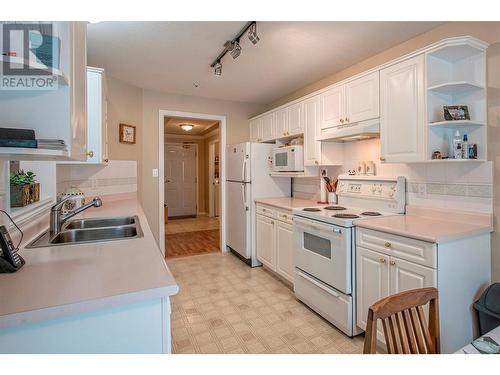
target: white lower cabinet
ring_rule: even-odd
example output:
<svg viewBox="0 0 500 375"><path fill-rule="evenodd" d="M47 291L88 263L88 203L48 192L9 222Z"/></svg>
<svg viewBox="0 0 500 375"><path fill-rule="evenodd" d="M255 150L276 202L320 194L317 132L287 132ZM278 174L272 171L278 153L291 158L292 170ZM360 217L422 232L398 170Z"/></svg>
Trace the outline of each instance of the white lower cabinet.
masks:
<svg viewBox="0 0 500 375"><path fill-rule="evenodd" d="M270 269L288 281L293 283L294 275L293 243L293 235L292 216L291 212L287 212L263 205L257 204L256 209L256 249L257 259Z"/></svg>

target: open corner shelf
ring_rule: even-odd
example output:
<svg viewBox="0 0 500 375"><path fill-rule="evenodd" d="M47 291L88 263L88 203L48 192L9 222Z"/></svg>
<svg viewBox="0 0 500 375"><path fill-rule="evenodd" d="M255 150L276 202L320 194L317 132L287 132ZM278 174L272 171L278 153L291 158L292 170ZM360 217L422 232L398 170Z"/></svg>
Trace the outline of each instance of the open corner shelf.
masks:
<svg viewBox="0 0 500 375"><path fill-rule="evenodd" d="M470 57L478 55L484 52L483 48L476 47L475 45L467 44L456 44L454 45L449 45L438 49L434 51L429 52L429 55L436 58L453 63Z"/></svg>
<svg viewBox="0 0 500 375"><path fill-rule="evenodd" d="M430 128L431 127L447 127L451 128L456 127L473 127L484 126L485 124L481 122L469 120L462 120L448 121L443 121L433 122L429 123Z"/></svg>
<svg viewBox="0 0 500 375"><path fill-rule="evenodd" d="M434 92L449 95L453 95L470 92L471 91L480 90L484 89L484 86L474 83L466 81L453 81L431 86L426 89L430 92Z"/></svg>
<svg viewBox="0 0 500 375"><path fill-rule="evenodd" d="M4 147L0 147L0 159L9 160L67 160L70 154L66 151L36 148L26 148Z"/></svg>

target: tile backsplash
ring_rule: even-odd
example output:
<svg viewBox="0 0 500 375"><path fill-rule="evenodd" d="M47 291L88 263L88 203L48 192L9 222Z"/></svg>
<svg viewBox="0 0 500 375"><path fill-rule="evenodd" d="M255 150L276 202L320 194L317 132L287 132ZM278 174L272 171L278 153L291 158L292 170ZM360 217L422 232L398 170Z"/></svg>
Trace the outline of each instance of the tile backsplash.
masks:
<svg viewBox="0 0 500 375"><path fill-rule="evenodd" d="M350 169L356 169L359 161L366 161L370 160L374 162L376 175L385 176L405 176L407 180L406 189L407 204L427 207L457 209L489 213L493 213L493 162L478 163L474 162L461 163L449 162L438 162L403 164L381 163L379 159L380 155L380 146L379 139L371 139L362 141L346 143L344 149L345 161L343 167L333 167L327 168L328 176L336 176L341 173L345 173ZM295 178L292 185L293 195L298 197L315 200L319 198L319 177L314 178Z"/></svg>
<svg viewBox="0 0 500 375"><path fill-rule="evenodd" d="M83 191L86 197L122 193L137 192L137 164L135 160L111 160L105 165L79 164L59 164L57 167L57 194L61 193L69 187L76 187Z"/></svg>

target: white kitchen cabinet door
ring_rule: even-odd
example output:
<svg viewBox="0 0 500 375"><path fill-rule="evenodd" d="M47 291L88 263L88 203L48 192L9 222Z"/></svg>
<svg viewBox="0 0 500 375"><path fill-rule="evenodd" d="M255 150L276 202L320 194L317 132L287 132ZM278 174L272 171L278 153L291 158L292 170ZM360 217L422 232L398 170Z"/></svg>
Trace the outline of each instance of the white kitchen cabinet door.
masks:
<svg viewBox="0 0 500 375"><path fill-rule="evenodd" d="M336 126L338 126L345 122L345 89L344 85L340 85L332 88L325 92L320 95L320 113L321 129L327 129Z"/></svg>
<svg viewBox="0 0 500 375"><path fill-rule="evenodd" d="M261 122L261 137L263 141L267 141L270 140L275 139L274 114L272 113L266 115L262 117Z"/></svg>
<svg viewBox="0 0 500 375"><path fill-rule="evenodd" d="M300 134L304 132L303 117L302 110L303 112L303 103L302 102L294 104L288 107L288 135L295 135Z"/></svg>
<svg viewBox="0 0 500 375"><path fill-rule="evenodd" d="M380 71L381 131L381 161L394 162L412 162L423 161L425 157L425 96L424 55L420 55L384 69Z"/></svg>
<svg viewBox="0 0 500 375"><path fill-rule="evenodd" d="M320 96L317 96L306 100L303 104L304 114L304 166L313 166L319 164L321 156L321 142L316 140L317 133L319 132L319 125Z"/></svg>
<svg viewBox="0 0 500 375"><path fill-rule="evenodd" d="M260 142L262 137L261 136L261 129L260 122L261 124L261 120L260 118L258 119L250 120L249 126L250 128L250 141L253 142Z"/></svg>
<svg viewBox="0 0 500 375"><path fill-rule="evenodd" d="M410 262L397 258L391 257L390 262L390 271L391 275L390 290L390 294L394 294L413 289L429 287L437 287L437 274L436 270Z"/></svg>
<svg viewBox="0 0 500 375"><path fill-rule="evenodd" d="M276 268L277 273L293 284L294 275L293 240L293 226L287 223L276 221L276 253L277 257Z"/></svg>
<svg viewBox="0 0 500 375"><path fill-rule="evenodd" d="M276 271L275 240L274 220L261 215L256 215L256 249L257 259L265 265L274 271Z"/></svg>
<svg viewBox="0 0 500 375"><path fill-rule="evenodd" d="M345 96L346 104L345 123L353 123L373 119L379 117L379 72L377 71L363 77L356 79L345 84Z"/></svg>
<svg viewBox="0 0 500 375"><path fill-rule="evenodd" d="M357 316L356 320L358 326L364 330L366 329L368 310L371 305L377 301L389 295L390 285L390 278L389 267L390 257L386 255L379 253L357 246L356 249L356 274ZM383 331L378 326L378 336L383 336Z"/></svg>
<svg viewBox="0 0 500 375"><path fill-rule="evenodd" d="M279 110L274 113L275 119L274 118L275 124L275 138L279 138L287 136L288 128L288 108L284 108Z"/></svg>
<svg viewBox="0 0 500 375"><path fill-rule="evenodd" d="M87 70L87 163L105 163L108 161L107 156L107 102L105 87L105 80L104 71L101 69L88 67Z"/></svg>

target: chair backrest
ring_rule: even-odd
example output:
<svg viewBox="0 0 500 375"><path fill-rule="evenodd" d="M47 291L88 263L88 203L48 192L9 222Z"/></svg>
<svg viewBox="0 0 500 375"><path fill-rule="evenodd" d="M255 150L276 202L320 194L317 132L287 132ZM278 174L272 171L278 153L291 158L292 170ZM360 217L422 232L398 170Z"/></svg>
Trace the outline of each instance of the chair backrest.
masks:
<svg viewBox="0 0 500 375"><path fill-rule="evenodd" d="M388 354L438 354L440 349L438 293L437 288L421 288L407 291L392 295L380 300L371 306L368 312L367 327L365 335L364 354L376 354L377 336L377 320L381 318ZM423 306L429 303L429 324L426 323Z"/></svg>

